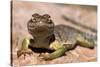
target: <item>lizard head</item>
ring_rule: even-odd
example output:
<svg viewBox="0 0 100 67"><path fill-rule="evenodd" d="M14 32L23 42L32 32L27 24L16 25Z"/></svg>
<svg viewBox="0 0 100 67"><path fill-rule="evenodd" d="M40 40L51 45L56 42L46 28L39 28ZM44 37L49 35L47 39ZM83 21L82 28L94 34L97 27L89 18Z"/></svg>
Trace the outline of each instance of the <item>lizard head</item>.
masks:
<svg viewBox="0 0 100 67"><path fill-rule="evenodd" d="M54 24L50 17L51 16L47 14L41 15L40 15L36 13L34 14L33 14L31 19L30 20L27 24L27 27L30 34L35 37L47 37L53 34L54 28Z"/></svg>

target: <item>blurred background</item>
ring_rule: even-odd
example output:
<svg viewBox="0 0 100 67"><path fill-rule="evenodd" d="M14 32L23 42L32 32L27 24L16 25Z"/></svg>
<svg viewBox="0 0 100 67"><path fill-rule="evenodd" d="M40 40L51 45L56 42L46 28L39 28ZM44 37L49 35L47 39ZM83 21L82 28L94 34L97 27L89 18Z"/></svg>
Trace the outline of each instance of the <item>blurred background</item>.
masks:
<svg viewBox="0 0 100 67"><path fill-rule="evenodd" d="M45 14L49 14L51 17L51 18L55 24L56 25L63 24L67 26L70 26L77 29L87 33L89 33L95 36L97 35L97 6L87 5L81 5L69 4L53 3L40 2L26 1L13 1L11 6L12 10L12 33L11 31L12 35L12 54L11 52L12 56L12 59L13 65L25 65L42 64L51 64L64 63L79 62L96 61L97 57L96 56L96 46L93 50L82 47L79 46L74 49L76 50L72 50L68 52L66 52L66 55L62 57L49 61L45 61L40 59L40 58L36 57L38 56L38 53L34 53L32 57L28 58L25 60L21 58L19 59L17 59L17 51L21 46L21 44L22 40L26 37L30 37L31 39L31 35L28 32L27 27L27 23L30 19L32 15L32 14L37 13L39 13L41 15Z"/></svg>

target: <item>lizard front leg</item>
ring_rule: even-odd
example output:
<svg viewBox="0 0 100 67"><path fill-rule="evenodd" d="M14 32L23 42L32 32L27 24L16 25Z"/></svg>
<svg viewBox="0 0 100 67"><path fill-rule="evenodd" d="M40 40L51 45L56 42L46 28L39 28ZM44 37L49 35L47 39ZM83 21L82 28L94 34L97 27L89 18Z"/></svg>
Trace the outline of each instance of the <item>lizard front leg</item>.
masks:
<svg viewBox="0 0 100 67"><path fill-rule="evenodd" d="M30 43L30 39L26 38L22 41L22 45L21 48L17 51L17 55L18 59L21 55L24 55L24 59L26 55L27 54L32 54L32 50L28 48L28 47Z"/></svg>
<svg viewBox="0 0 100 67"><path fill-rule="evenodd" d="M63 55L64 55L64 54L66 50L66 48L62 45L61 44L61 43L55 40L54 42L50 44L50 49L54 49L55 51L53 53L49 53L43 54L42 53L43 59L48 60L54 59L59 57Z"/></svg>

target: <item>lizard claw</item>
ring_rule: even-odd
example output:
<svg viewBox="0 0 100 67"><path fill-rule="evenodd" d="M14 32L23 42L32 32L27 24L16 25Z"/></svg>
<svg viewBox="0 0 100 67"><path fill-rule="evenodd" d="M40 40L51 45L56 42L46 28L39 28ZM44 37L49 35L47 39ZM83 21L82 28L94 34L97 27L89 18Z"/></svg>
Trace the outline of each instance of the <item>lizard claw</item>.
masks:
<svg viewBox="0 0 100 67"><path fill-rule="evenodd" d="M25 58L25 57L28 53L28 55L32 55L32 53L33 55L32 50L28 49L22 49L17 51L17 55L18 59L21 55L24 55L24 60Z"/></svg>

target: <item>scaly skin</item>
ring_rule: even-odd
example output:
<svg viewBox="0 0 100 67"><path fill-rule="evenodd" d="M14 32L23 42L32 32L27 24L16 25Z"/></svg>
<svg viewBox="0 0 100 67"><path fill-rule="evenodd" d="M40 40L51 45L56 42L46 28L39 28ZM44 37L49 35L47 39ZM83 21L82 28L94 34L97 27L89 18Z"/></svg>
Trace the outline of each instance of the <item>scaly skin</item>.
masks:
<svg viewBox="0 0 100 67"><path fill-rule="evenodd" d="M54 24L52 20L51 20L49 15L47 14L42 15L42 16L36 13L32 15L32 17L27 24L27 27L29 32L33 37L35 39L29 39L25 38L22 43L22 46L20 50L18 50L17 55L19 58L22 54L26 55L27 54L31 54L32 52L32 50L28 48L29 44L31 47L40 48L44 48L52 50L56 50L55 51L51 53L44 54L40 55L44 57L43 58L46 60L54 59L59 57L63 55L64 55L64 53L68 50L75 48L75 46L79 45L87 48L94 48L95 45L94 40L87 38L83 35L83 33L77 30L73 29L70 27L64 25L60 25L54 26Z"/></svg>

